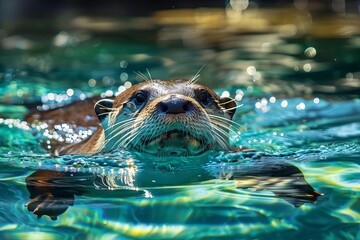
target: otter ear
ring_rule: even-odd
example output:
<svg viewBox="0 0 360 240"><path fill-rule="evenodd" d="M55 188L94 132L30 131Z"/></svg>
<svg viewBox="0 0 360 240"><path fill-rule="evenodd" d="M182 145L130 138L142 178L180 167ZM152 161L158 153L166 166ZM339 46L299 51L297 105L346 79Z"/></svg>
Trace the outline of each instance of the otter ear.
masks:
<svg viewBox="0 0 360 240"><path fill-rule="evenodd" d="M100 121L100 122L107 117L108 113L112 112L113 100L109 99L102 99L97 102L96 102L94 107L96 114L98 117Z"/></svg>
<svg viewBox="0 0 360 240"><path fill-rule="evenodd" d="M237 104L235 100L231 98L227 97L223 97L221 98L220 99L220 105L224 108L226 112L230 117L231 120L236 111L236 108Z"/></svg>

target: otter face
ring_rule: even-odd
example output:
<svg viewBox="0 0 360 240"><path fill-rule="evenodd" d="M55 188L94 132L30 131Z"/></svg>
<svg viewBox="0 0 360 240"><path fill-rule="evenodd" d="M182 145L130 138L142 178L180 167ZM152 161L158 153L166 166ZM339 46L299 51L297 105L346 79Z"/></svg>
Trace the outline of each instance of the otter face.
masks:
<svg viewBox="0 0 360 240"><path fill-rule="evenodd" d="M97 103L95 108L105 132L106 141L104 150L108 151L121 148L158 156L192 156L201 154L211 149L217 150L229 148L228 132L232 117L235 112L236 105L235 101L229 98L221 98L211 90L202 85L189 83L185 80L172 80L170 81L151 81L135 85L117 97L113 103L108 100L102 100Z"/></svg>

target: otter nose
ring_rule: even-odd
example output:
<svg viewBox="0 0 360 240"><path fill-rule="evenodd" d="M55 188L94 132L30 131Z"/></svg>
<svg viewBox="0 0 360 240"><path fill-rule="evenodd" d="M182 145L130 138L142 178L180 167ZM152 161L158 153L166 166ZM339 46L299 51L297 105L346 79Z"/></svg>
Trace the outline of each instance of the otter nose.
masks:
<svg viewBox="0 0 360 240"><path fill-rule="evenodd" d="M185 99L174 96L169 97L171 98L162 101L158 104L158 108L160 112L167 114L177 114L186 113L193 110L194 106L191 102Z"/></svg>

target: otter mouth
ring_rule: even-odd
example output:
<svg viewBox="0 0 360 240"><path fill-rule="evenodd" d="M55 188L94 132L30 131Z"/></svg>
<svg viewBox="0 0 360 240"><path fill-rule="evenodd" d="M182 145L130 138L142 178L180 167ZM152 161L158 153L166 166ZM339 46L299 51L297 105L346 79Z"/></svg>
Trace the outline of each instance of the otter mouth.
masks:
<svg viewBox="0 0 360 240"><path fill-rule="evenodd" d="M172 140L182 139L186 137L192 138L194 139L198 139L188 132L180 130L172 130L167 132L166 132L152 138L145 141L145 142L143 143L148 144L154 141L164 139L174 139ZM200 141L199 139L198 141Z"/></svg>
<svg viewBox="0 0 360 240"><path fill-rule="evenodd" d="M143 140L140 147L141 151L156 155L167 156L181 156L198 155L202 153L211 148L210 144L205 142L204 137L202 138L196 137L188 132L176 129L174 130L168 131L149 139Z"/></svg>

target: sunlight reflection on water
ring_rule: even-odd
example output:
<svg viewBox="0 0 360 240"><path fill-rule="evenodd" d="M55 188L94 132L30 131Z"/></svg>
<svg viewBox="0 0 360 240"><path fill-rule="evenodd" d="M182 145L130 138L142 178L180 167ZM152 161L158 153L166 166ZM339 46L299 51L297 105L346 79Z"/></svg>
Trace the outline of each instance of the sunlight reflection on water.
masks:
<svg viewBox="0 0 360 240"><path fill-rule="evenodd" d="M359 70L359 39L358 16L341 20L344 26L330 18L319 23L303 12L302 1L296 1L296 12L274 12L270 9L262 12L252 3L245 7L246 1L233 1L226 11L204 11L200 9L194 12L157 12L151 20L158 24L157 43L118 42L120 37L113 39L85 32L61 31L46 39L43 46L27 36L0 36L1 46L5 54L0 56L0 185L3 193L0 199L0 235L6 238L39 238L46 239L83 238L177 238L226 238L287 239L312 238L331 239L356 239L359 234L359 168L360 104L358 97L360 79ZM57 125L54 130L48 130L48 123L27 124L21 120L28 109L39 105L44 110L96 95L107 97L119 94L136 83L144 81L141 75L133 72L150 70L154 78L190 78L205 64L200 81L215 89L218 95L234 97L240 106L234 119L239 125L234 127L240 136L231 136L233 145L258 149L256 153L219 153L204 163L195 162L189 167L177 169L172 166L156 165L151 171L159 174L158 180L144 170L144 159L138 159L126 151L104 154L51 157L41 147L39 142L54 140L76 142L92 134L93 129L65 124ZM94 178L100 176L88 195L76 196L76 202L55 222L44 216L39 220L23 206L30 199L23 179L39 168L73 173L73 179L82 180L78 173L90 173ZM261 160L264 166L274 164L274 159L278 162L294 163L303 173L306 179L317 191L326 194L318 198L316 205L307 203L297 208L267 190L248 188L236 188L237 184L252 184L251 179L235 182L231 180L232 172L250 171L255 161ZM185 178L195 175L204 167L223 179L183 182ZM77 26L96 27L96 21L80 16L72 21ZM154 185L146 188L138 187L141 177ZM115 21L99 22L107 26L123 26ZM288 17L286 25L277 16ZM291 18L292 13L301 20Z"/></svg>

